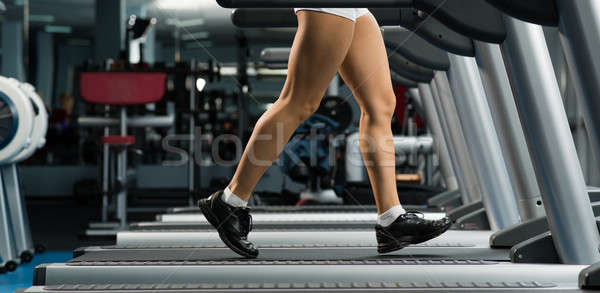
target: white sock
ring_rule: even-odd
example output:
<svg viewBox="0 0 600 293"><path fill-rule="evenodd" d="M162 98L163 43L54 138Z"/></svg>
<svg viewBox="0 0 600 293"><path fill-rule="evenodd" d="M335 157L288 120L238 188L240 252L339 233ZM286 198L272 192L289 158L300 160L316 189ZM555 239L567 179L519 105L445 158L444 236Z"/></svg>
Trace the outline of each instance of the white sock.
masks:
<svg viewBox="0 0 600 293"><path fill-rule="evenodd" d="M234 207L246 207L248 203L232 193L228 186L223 192L223 196L221 198L224 202Z"/></svg>
<svg viewBox="0 0 600 293"><path fill-rule="evenodd" d="M384 227L386 227L390 225L401 215L406 213L406 212L402 207L401 205L396 205L386 211L378 216L377 223L378 224Z"/></svg>

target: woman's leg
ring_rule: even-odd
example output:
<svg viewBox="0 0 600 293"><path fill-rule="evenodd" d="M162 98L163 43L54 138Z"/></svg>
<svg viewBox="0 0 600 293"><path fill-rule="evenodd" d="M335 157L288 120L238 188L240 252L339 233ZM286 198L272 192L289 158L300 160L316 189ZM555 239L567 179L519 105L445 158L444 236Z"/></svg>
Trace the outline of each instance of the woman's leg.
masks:
<svg viewBox="0 0 600 293"><path fill-rule="evenodd" d="M256 124L253 133L243 154L234 176L228 187L233 193L244 201L248 200L255 186L266 170L279 155L295 130L300 124L316 111L328 86L344 59L352 41L355 23L351 20L330 14L311 11L299 11L297 15L298 19L298 28L291 51L288 66L288 75L283 89L278 100L261 117Z"/></svg>
<svg viewBox="0 0 600 293"><path fill-rule="evenodd" d="M340 73L345 82L351 89L361 109L361 117L359 130L361 151L371 183L379 214L383 213L391 208L400 204L397 192L395 174L395 157L393 139L391 128L391 120L394 113L396 100L392 87L387 55L380 29L374 17L369 13L357 19L352 44L340 69Z"/></svg>

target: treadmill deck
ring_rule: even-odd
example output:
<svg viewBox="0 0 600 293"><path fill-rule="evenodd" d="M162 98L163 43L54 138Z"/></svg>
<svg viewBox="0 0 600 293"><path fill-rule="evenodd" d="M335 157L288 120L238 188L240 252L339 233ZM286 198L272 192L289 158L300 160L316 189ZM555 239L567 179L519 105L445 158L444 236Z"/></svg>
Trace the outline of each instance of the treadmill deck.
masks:
<svg viewBox="0 0 600 293"><path fill-rule="evenodd" d="M284 264L290 261L297 263L309 263L330 264L369 261L375 263L388 262L392 263L397 262L401 263L416 260L420 263L428 264L434 261L441 264L440 260L466 263L470 261L509 261L508 250L470 247L417 245L408 247L398 251L382 255L378 254L374 247L326 247L312 248L308 247L286 248L261 248L259 257L255 259L243 259L228 248L209 248L205 247L185 248L144 248L92 247L87 249L77 257L67 263L71 265L79 265L83 263L92 263L96 265L111 263L127 264L166 262L180 263L184 265L191 263L211 264L215 262L220 262L241 264L254 264L262 262L266 264Z"/></svg>

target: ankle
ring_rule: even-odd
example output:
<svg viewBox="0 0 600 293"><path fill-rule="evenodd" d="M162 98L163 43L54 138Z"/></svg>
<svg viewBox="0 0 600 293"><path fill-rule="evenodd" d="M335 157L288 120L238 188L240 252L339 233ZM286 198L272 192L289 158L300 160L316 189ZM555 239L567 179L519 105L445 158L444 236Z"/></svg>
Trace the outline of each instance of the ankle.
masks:
<svg viewBox="0 0 600 293"><path fill-rule="evenodd" d="M248 202L235 194L229 187L226 187L223 192L223 196L221 198L222 201L234 207L246 207Z"/></svg>
<svg viewBox="0 0 600 293"><path fill-rule="evenodd" d="M382 213L378 215L377 224L382 225L380 226L386 227L390 225L401 215L407 213L401 205L395 205Z"/></svg>

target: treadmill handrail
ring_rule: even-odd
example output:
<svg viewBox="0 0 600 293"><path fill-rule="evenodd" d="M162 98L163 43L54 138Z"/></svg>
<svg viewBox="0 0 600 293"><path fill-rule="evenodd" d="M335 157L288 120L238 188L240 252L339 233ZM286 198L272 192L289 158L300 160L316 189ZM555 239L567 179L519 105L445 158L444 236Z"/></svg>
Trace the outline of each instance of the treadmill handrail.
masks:
<svg viewBox="0 0 600 293"><path fill-rule="evenodd" d="M174 124L175 118L173 114L168 115L160 116L150 115L152 116L140 116L128 117L127 122L127 127L169 127ZM78 117L78 125L85 127L99 127L114 126L118 126L120 120L116 118L98 117L88 116Z"/></svg>

